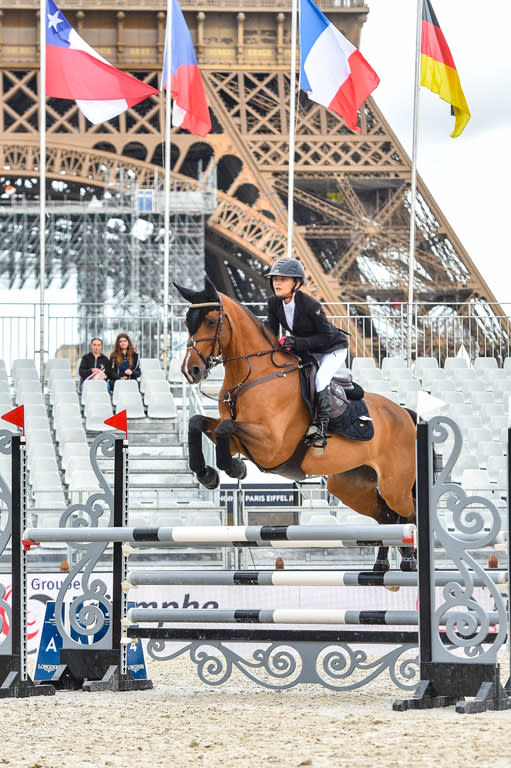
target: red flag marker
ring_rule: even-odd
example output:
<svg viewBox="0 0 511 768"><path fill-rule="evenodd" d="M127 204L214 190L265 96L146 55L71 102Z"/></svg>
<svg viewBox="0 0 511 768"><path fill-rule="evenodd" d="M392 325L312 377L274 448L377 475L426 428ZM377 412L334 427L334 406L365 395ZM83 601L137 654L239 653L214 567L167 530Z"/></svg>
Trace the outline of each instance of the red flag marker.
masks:
<svg viewBox="0 0 511 768"><path fill-rule="evenodd" d="M125 433L127 439L128 435L127 418L127 412L128 411L124 410L111 417L104 421L105 425L111 426Z"/></svg>
<svg viewBox="0 0 511 768"><path fill-rule="evenodd" d="M23 430L23 435L25 427L24 418L24 405L20 405L20 406L12 410L1 416L2 419L19 427Z"/></svg>

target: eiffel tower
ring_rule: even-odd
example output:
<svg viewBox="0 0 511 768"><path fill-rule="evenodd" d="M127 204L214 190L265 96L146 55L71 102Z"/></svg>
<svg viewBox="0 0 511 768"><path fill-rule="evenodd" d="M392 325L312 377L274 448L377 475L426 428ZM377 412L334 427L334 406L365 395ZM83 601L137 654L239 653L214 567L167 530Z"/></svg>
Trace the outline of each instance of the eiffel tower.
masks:
<svg viewBox="0 0 511 768"><path fill-rule="evenodd" d="M181 1L192 34L211 109L213 130L203 141L175 128L172 133L172 179L178 184L199 185L199 178L217 174L218 203L205 222L205 258L207 271L220 289L246 302L262 302L267 294L266 271L276 258L286 254L291 4L271 0ZM369 324L378 307L400 315L407 300L411 161L371 97L359 113L360 134L351 133L340 117L309 100L303 92L298 92L295 157L295 218L294 253L306 265L309 292L325 302L342 305L344 313L367 317ZM84 203L108 190L109 176L130 174L140 188L152 186L163 174L164 101L162 96L148 99L112 121L95 127L86 122L73 101L47 100L47 174L50 197ZM38 132L39 0L0 1L0 187L22 190L25 199L38 197L39 139ZM458 306L476 305L492 339L504 343L508 336L494 314L495 298L420 177L417 190L414 295L427 315L433 306L450 315L464 313ZM78 32L114 65L157 87L163 58L165 16L163 0L131 0L120 5L112 0L62 0L61 9ZM32 256L17 263L10 248L0 248L0 274L19 286L32 277L38 281L36 220L28 227L16 222L19 251ZM323 0L319 5L343 33L357 46L369 8L360 0ZM89 237L82 234L83 250L63 245L47 267L47 280L65 282L71 269L77 269L84 284L90 269ZM161 286L155 276L157 265L147 249L138 290L157 303L161 298ZM117 255L109 252L111 274L118 275L120 251L124 260L134 257L121 246Z"/></svg>

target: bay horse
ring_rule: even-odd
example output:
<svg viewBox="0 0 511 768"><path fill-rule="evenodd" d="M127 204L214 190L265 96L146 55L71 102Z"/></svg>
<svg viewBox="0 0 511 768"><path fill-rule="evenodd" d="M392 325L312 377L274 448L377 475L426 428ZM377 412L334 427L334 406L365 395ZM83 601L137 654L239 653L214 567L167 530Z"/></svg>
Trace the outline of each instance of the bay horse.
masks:
<svg viewBox="0 0 511 768"><path fill-rule="evenodd" d="M189 467L207 489L218 487L219 475L215 469L206 465L202 449L203 433L216 444L216 465L230 477L241 479L246 475L246 464L233 454L241 454L255 463L258 468L294 479L326 474L328 491L350 508L383 524L416 520L414 499L416 426L409 411L381 395L366 393L365 399L374 428L374 436L369 441L358 441L330 433L323 456L317 455L302 442L310 421L309 409L302 398L300 376L301 360L296 354L284 350L272 332L246 307L218 291L207 277L205 290L195 291L176 285L177 289L190 304L185 320L189 336L181 371L192 385L205 380L213 367L223 362L225 372L223 385L218 398L219 419L194 414L189 421ZM416 566L413 550L401 547L401 570L414 570ZM388 570L387 548L380 547L374 570ZM298 460L294 454L297 448L303 447Z"/></svg>

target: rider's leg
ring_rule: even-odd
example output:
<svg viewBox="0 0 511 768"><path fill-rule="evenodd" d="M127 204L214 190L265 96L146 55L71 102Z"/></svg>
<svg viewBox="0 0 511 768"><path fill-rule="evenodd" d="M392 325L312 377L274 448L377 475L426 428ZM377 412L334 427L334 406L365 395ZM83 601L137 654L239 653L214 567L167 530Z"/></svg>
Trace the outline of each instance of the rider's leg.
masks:
<svg viewBox="0 0 511 768"><path fill-rule="evenodd" d="M340 367L344 365L347 353L347 349L341 349L324 355L319 362L319 366L315 380L317 396L317 417L309 427L306 438L311 445L318 449L323 449L326 445L326 434L331 414L330 381Z"/></svg>

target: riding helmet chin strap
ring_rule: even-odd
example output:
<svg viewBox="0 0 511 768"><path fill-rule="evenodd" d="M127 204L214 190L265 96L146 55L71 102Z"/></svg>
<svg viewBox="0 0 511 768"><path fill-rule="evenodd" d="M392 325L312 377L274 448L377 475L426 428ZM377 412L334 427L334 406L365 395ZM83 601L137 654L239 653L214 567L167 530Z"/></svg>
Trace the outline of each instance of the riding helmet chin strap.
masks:
<svg viewBox="0 0 511 768"><path fill-rule="evenodd" d="M303 282L300 278L296 277L294 285L292 289L291 288L291 293L284 297L282 298L284 299L288 298L298 291L303 284ZM271 287L274 294L275 294L275 291L273 285L273 276L271 279Z"/></svg>

